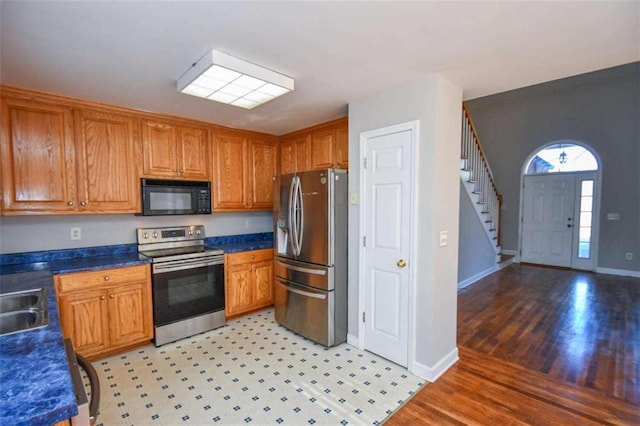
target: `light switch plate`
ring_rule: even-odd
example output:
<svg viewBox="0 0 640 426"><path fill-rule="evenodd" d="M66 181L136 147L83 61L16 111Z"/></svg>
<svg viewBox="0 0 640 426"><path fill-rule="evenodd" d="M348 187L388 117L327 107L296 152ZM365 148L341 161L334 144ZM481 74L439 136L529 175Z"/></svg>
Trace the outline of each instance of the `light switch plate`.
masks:
<svg viewBox="0 0 640 426"><path fill-rule="evenodd" d="M448 232L446 231L440 231L439 238L439 243L440 247L443 247L447 245L448 243Z"/></svg>

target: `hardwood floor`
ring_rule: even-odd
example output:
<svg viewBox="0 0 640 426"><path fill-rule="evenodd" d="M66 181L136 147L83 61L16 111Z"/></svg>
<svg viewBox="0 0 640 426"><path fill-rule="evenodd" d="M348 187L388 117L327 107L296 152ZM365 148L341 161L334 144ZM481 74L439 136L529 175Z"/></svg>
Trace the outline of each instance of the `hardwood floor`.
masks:
<svg viewBox="0 0 640 426"><path fill-rule="evenodd" d="M424 424L630 424L640 424L640 279L524 265L512 265L459 292L458 301L458 344L461 359L437 381L427 385L386 421L386 425Z"/></svg>

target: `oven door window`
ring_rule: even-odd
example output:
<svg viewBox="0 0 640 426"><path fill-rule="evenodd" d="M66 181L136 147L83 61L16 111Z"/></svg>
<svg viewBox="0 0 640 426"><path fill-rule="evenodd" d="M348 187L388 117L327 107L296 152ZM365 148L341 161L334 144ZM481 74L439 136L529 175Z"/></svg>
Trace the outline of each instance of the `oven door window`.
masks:
<svg viewBox="0 0 640 426"><path fill-rule="evenodd" d="M224 265L216 265L153 274L154 323L157 327L188 318L224 309Z"/></svg>

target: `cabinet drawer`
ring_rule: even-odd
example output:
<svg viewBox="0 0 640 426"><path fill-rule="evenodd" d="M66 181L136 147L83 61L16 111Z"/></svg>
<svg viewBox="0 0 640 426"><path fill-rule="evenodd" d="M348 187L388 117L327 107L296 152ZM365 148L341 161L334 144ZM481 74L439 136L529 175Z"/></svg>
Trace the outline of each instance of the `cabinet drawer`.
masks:
<svg viewBox="0 0 640 426"><path fill-rule="evenodd" d="M127 283L142 281L146 281L150 279L148 265L139 265L141 266L128 267L66 274L57 276L57 288L58 292L62 293L70 291L100 287L109 287Z"/></svg>
<svg viewBox="0 0 640 426"><path fill-rule="evenodd" d="M226 266L232 266L268 260L273 260L273 249L263 249L259 250L254 250L245 252L226 254Z"/></svg>

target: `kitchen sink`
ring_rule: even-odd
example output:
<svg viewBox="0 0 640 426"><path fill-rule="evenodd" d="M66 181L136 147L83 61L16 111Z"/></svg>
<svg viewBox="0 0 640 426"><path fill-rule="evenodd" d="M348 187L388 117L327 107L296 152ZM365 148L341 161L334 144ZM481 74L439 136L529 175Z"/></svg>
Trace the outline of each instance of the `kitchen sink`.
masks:
<svg viewBox="0 0 640 426"><path fill-rule="evenodd" d="M44 288L12 293L0 294L0 335L4 335L26 331L47 326L48 324L48 315L47 296L45 287Z"/></svg>

